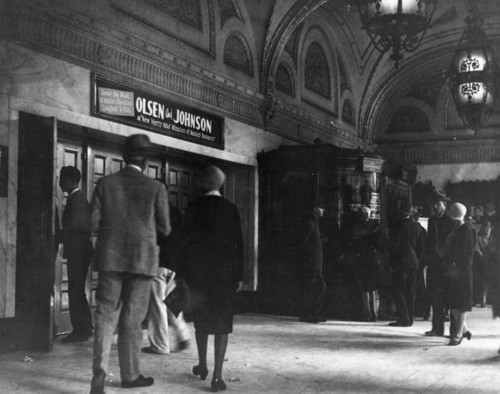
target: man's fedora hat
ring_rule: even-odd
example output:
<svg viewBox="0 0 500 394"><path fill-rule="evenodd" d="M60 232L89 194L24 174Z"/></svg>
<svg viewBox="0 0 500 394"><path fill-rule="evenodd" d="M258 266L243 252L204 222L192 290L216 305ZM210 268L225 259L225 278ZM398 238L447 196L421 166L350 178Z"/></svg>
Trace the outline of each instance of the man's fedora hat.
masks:
<svg viewBox="0 0 500 394"><path fill-rule="evenodd" d="M437 202L442 201L450 201L450 198L446 196L446 195L443 191L439 190L435 190L433 193L432 197L433 201Z"/></svg>
<svg viewBox="0 0 500 394"><path fill-rule="evenodd" d="M403 200L399 209L400 213L404 215L411 215L415 213L414 206L408 201L404 200L404 202Z"/></svg>
<svg viewBox="0 0 500 394"><path fill-rule="evenodd" d="M124 154L129 155L146 155L151 149L152 145L148 136L144 134L134 134L126 138L123 150Z"/></svg>

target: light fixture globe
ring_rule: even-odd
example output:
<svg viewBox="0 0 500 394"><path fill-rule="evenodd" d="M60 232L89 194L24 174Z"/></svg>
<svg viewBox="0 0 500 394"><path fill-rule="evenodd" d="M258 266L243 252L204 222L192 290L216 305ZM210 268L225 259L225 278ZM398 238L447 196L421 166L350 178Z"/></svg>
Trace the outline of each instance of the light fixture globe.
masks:
<svg viewBox="0 0 500 394"><path fill-rule="evenodd" d="M476 16L466 18L467 28L465 29L456 51L450 68L450 89L455 103L456 109L465 124L476 132L483 126L487 125L494 111L497 95L496 78L498 74L498 68L496 64L491 46L484 31L481 27L483 18Z"/></svg>
<svg viewBox="0 0 500 394"><path fill-rule="evenodd" d="M361 18L363 27L369 36L372 43L378 51L384 53L388 51L392 48L391 60L395 61L395 67L398 68L399 61L403 59L402 51L411 52L415 51L419 46L428 28L437 4L437 0L356 0L355 3Z"/></svg>

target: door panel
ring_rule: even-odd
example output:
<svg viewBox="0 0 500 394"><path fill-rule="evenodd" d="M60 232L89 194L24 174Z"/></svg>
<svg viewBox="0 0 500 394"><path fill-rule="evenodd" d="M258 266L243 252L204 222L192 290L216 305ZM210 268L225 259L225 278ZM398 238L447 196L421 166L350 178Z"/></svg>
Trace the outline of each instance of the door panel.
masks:
<svg viewBox="0 0 500 394"><path fill-rule="evenodd" d="M169 191L169 195L170 203L176 207L183 215L189 203L195 196L194 177L197 169L194 165L189 165L177 163L169 163L167 171L167 183Z"/></svg>
<svg viewBox="0 0 500 394"><path fill-rule="evenodd" d="M225 197L236 204L239 212L244 242L244 280L245 288L249 290L255 290L257 283L257 269L253 247L256 237L255 230L257 227L257 218L254 201L255 201L255 170L249 167L247 168L228 168L226 171L226 181L224 189Z"/></svg>
<svg viewBox="0 0 500 394"><path fill-rule="evenodd" d="M53 343L53 315L52 306L54 294L54 260L55 256L54 233L55 229L54 222L55 213L53 197L55 186L55 157L56 121L52 118L45 118L20 112L19 119L18 183L17 243L16 276L16 319L19 323L16 334L21 342L20 347L41 351L51 351Z"/></svg>

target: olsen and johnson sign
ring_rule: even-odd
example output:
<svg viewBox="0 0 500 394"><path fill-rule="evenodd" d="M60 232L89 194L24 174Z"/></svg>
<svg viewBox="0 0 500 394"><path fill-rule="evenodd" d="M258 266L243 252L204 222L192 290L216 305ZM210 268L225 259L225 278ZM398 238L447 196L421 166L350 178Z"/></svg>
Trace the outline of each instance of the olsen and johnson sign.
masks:
<svg viewBox="0 0 500 394"><path fill-rule="evenodd" d="M91 115L97 117L110 120L188 141L224 150L223 132L224 128L224 119L202 111L177 104L169 101L92 74L92 92Z"/></svg>

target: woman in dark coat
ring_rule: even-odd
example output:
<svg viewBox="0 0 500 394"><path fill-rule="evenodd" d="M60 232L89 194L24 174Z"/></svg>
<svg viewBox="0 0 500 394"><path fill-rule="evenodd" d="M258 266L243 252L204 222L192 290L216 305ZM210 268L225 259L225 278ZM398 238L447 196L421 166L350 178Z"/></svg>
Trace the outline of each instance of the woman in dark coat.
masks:
<svg viewBox="0 0 500 394"><path fill-rule="evenodd" d="M207 351L208 335L214 335L215 364L211 386L213 391L225 390L226 386L222 378L222 369L228 341L228 334L232 332L236 293L242 287L243 265L243 239L238 210L235 205L222 197L219 191L225 181L225 174L216 166L209 166L202 171L199 183L203 196L189 204L185 216L183 231L183 244L181 276L185 278L191 291L191 310L194 323L199 362L193 369L193 373L203 379L208 375L207 362Z"/></svg>
<svg viewBox="0 0 500 394"><path fill-rule="evenodd" d="M453 203L450 207L447 213L450 218L457 221L458 227L450 234L443 260L444 267L443 268L446 292L446 305L451 311L452 317L457 324L455 332L450 332L450 341L449 345L454 346L459 345L464 337L471 339L471 334L467 327L466 318L467 312L472 310L472 266L474 247L475 243L473 230L470 224L463 221L467 210L465 206L459 203ZM455 273L449 267L454 264L456 268Z"/></svg>
<svg viewBox="0 0 500 394"><path fill-rule="evenodd" d="M380 281L378 251L380 242L381 232L379 223L375 220L370 219L371 210L367 207L363 206L360 211L359 222L351 226L346 232L347 247L352 263L352 268L360 285L362 300L362 314L361 319L365 321L376 321L379 307L379 296L378 291L380 287Z"/></svg>

